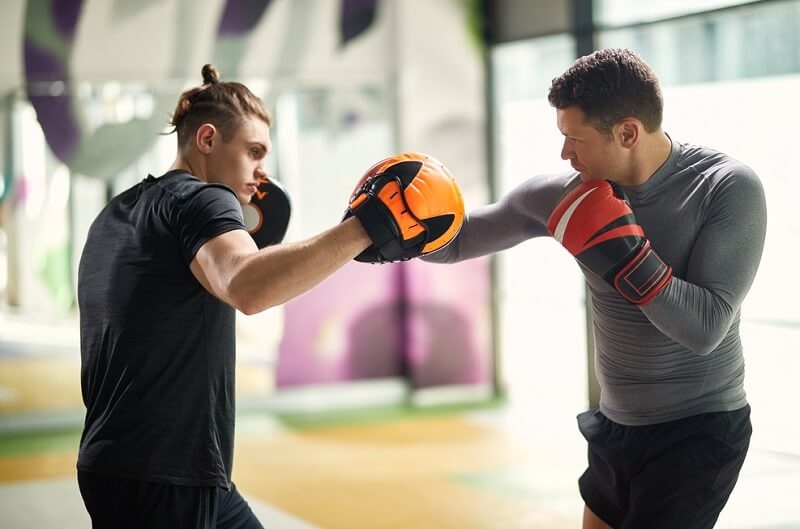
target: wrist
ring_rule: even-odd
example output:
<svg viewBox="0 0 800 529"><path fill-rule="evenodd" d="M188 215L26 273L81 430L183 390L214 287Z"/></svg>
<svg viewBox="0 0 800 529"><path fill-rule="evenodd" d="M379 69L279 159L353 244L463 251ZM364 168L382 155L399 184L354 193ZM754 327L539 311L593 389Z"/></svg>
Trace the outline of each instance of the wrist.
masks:
<svg viewBox="0 0 800 529"><path fill-rule="evenodd" d="M353 241L354 245L359 246L363 250L372 244L372 242L363 224L359 218L355 216L349 216L342 221L342 223L345 227L347 238Z"/></svg>
<svg viewBox="0 0 800 529"><path fill-rule="evenodd" d="M366 198L357 205L352 211L353 215L358 219L363 230L371 243L364 254L357 255L357 260L363 260L367 262L378 262L399 260L403 255L404 249L401 243L402 235L387 206L372 194L366 194Z"/></svg>
<svg viewBox="0 0 800 529"><path fill-rule="evenodd" d="M635 256L613 277L613 286L628 301L637 305L644 305L650 301L668 285L672 278L672 270L651 247L648 239Z"/></svg>

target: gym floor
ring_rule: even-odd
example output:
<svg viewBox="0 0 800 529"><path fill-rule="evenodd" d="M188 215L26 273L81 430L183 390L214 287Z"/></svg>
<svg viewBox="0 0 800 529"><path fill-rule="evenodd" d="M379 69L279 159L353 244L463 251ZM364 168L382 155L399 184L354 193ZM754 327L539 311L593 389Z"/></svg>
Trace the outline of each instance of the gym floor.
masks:
<svg viewBox="0 0 800 529"><path fill-rule="evenodd" d="M250 413L240 419L233 479L266 527L287 529L338 528L402 529L413 528L513 529L518 528L562 529L579 527L580 502L574 482L581 469L583 452L578 446L536 447L507 432L502 424L506 411L497 409L478 412L436 413L417 416L355 421L351 424L286 426L265 415ZM75 529L91 527L75 484L74 469L78 431L70 430L37 435L6 436L0 443L0 527L18 529ZM750 454L738 486L717 526L722 529L800 529L800 462L797 458L756 451Z"/></svg>
<svg viewBox="0 0 800 529"><path fill-rule="evenodd" d="M518 528L563 529L580 527L582 505L575 482L585 463L585 445L574 427L559 428L573 434L552 436L531 426L532 410L502 402L477 407L416 410L388 408L358 413L339 413L286 417L248 406L238 414L234 480L266 528L275 529L440 529L514 529ZM79 431L76 425L80 396L74 381L78 375L78 359L71 348L73 330L53 328L37 337L41 349L24 350L23 340L7 340L15 331L5 320L0 343L0 529L85 529L91 527L75 483L75 462ZM754 448L746 462L739 483L717 526L721 529L800 529L800 456ZM238 381L255 389L268 383L257 371L245 369Z"/></svg>

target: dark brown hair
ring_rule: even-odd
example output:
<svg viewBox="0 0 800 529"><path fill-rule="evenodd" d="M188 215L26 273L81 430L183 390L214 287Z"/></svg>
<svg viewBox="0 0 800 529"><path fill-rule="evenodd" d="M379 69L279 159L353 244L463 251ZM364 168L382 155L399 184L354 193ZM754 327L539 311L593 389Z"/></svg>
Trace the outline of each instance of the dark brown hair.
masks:
<svg viewBox="0 0 800 529"><path fill-rule="evenodd" d="M603 134L610 135L614 125L626 118L635 118L641 121L647 132L653 132L661 126L663 110L663 98L657 77L649 65L635 53L626 49L603 49L577 59L567 71L552 81L548 97L550 104L559 110L576 105L582 110L588 123Z"/></svg>
<svg viewBox="0 0 800 529"><path fill-rule="evenodd" d="M177 132L179 148L183 148L189 143L200 126L205 123L212 123L221 133L223 141L227 141L234 136L246 117L258 117L271 126L271 117L265 109L261 100L257 97L243 84L236 82L223 82L219 80L219 72L213 65L207 64L202 67L203 85L184 91L178 101L170 123L175 128L170 132Z"/></svg>

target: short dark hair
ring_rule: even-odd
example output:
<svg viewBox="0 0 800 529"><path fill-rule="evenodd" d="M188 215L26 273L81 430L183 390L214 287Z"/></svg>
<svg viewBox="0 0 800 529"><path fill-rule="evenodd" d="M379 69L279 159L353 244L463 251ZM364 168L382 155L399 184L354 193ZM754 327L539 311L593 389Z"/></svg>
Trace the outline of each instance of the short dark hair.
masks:
<svg viewBox="0 0 800 529"><path fill-rule="evenodd" d="M641 120L647 132L653 132L661 126L663 111L663 98L657 77L651 67L639 56L629 49L601 49L576 60L566 72L552 80L548 97L550 104L558 110L573 106L579 107L585 115L588 123L604 134L610 135L613 127L623 119L631 117Z"/></svg>
<svg viewBox="0 0 800 529"><path fill-rule="evenodd" d="M263 102L244 85L237 82L223 82L219 80L219 72L213 65L207 64L202 67L203 85L186 90L181 94L171 120L172 132L177 132L179 148L185 147L203 123L212 123L219 129L224 142L233 137L245 118L254 116L264 121L267 125L271 127L271 117L264 107Z"/></svg>

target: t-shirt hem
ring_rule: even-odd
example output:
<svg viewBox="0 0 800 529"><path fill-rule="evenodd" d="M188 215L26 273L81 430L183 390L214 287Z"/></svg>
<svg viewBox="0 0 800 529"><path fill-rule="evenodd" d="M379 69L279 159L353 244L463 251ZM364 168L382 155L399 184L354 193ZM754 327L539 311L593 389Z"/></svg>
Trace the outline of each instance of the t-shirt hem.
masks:
<svg viewBox="0 0 800 529"><path fill-rule="evenodd" d="M621 413L610 410L601 403L599 408L600 412L613 422L627 426L644 426L668 422L706 413L729 412L735 411L743 408L749 404L746 398L742 398L731 402L724 402L708 403L704 405L668 413L663 413L655 415L648 415L628 413Z"/></svg>
<svg viewBox="0 0 800 529"><path fill-rule="evenodd" d="M226 479L214 478L209 479L205 478L196 478L166 474L146 474L113 469L103 469L79 464L75 466L80 471L112 477L130 480L181 486L202 487L218 487L226 489L230 489L230 481Z"/></svg>

